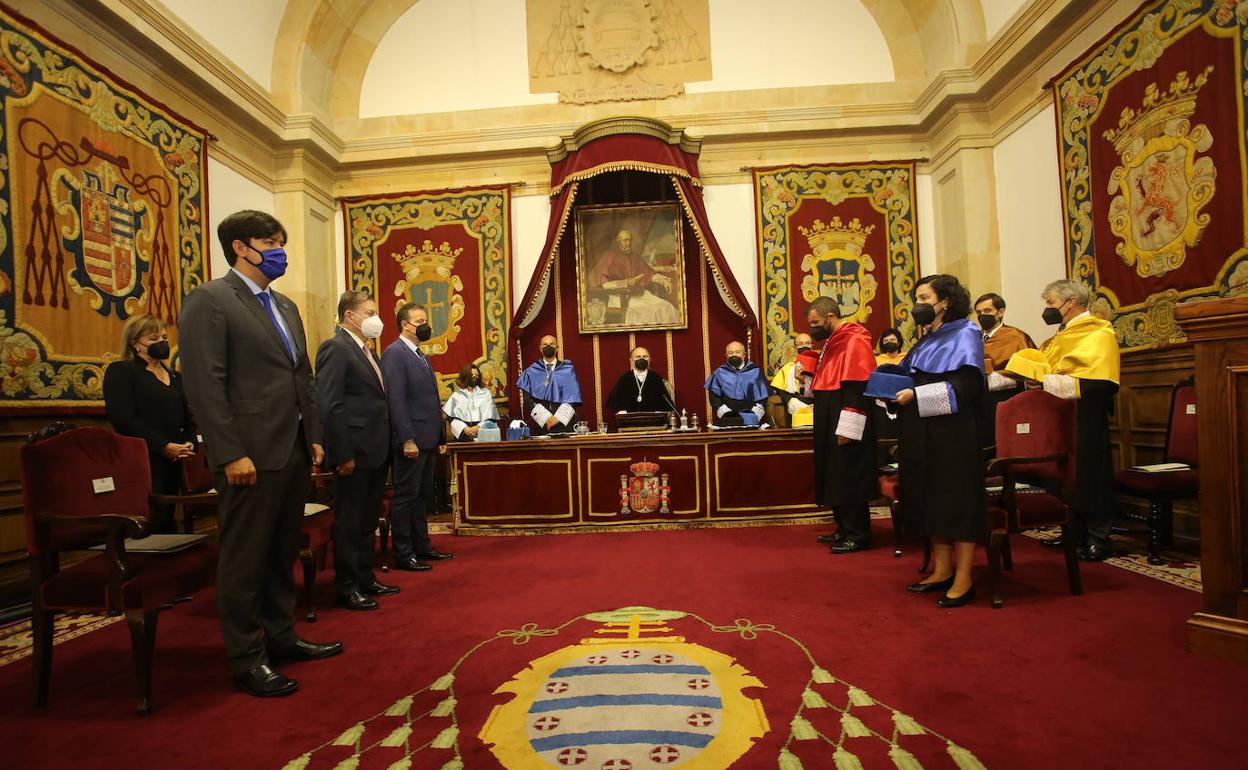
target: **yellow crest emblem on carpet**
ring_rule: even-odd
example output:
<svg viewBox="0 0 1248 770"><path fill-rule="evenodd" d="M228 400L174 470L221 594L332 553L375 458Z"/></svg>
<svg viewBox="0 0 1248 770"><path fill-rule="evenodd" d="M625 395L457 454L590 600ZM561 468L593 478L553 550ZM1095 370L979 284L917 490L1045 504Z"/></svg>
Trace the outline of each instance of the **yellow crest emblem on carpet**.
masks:
<svg viewBox="0 0 1248 770"><path fill-rule="evenodd" d="M729 767L770 729L761 702L746 696L742 690L764 685L728 656L673 635L665 621L684 615L646 608L633 607L585 616L601 624L594 636L541 657L495 691L516 694L511 702L495 708L479 736L508 770L540 770L577 767L610 770L655 767L713 770Z"/></svg>

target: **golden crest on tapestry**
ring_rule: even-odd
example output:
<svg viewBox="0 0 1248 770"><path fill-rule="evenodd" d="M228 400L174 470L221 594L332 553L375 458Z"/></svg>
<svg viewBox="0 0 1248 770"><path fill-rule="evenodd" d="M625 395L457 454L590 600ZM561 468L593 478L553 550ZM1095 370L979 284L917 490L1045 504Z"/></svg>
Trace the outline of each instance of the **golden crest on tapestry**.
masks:
<svg viewBox="0 0 1248 770"><path fill-rule="evenodd" d="M870 303L876 294L877 282L871 273L875 270L875 261L863 251L867 238L875 229L874 225L864 225L856 217L844 225L839 217L833 217L829 225L817 218L810 227L798 226L799 231L807 240L811 251L803 257L800 265L803 275L801 286L803 297L808 303L821 295L837 301L842 318L864 324L871 313Z"/></svg>
<svg viewBox="0 0 1248 770"><path fill-rule="evenodd" d="M396 283L393 293L396 298L395 311L409 300L423 306L435 335L422 344L429 354L434 355L445 353L461 332L459 324L465 313L465 303L460 293L464 287L461 278L453 273L456 260L464 248L453 248L445 241L435 248L431 240L424 240L419 250L414 244L407 244L403 252L391 255L403 270L404 277Z"/></svg>
<svg viewBox="0 0 1248 770"><path fill-rule="evenodd" d="M1122 111L1118 129L1104 131L1104 138L1112 142L1123 164L1111 171L1107 191L1114 196L1110 204L1109 216L1112 232L1122 239L1115 250L1127 266L1133 266L1140 277L1161 276L1184 265L1188 249L1198 243L1212 218L1200 211L1213 199L1217 171L1211 158L1199 155L1212 147L1213 137L1205 124L1192 125L1190 119L1196 111L1198 94L1214 68L1210 65L1192 81L1186 72L1179 72L1164 94L1154 83L1147 86L1140 112L1128 107Z"/></svg>

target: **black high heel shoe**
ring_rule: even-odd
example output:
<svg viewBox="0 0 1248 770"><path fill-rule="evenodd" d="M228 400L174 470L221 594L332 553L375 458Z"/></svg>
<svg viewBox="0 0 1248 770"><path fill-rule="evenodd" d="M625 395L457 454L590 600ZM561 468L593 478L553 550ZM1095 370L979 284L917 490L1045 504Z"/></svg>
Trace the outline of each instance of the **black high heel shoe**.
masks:
<svg viewBox="0 0 1248 770"><path fill-rule="evenodd" d="M937 606L943 608L955 608L964 606L974 599L975 593L975 588L973 584L965 593L957 597L942 596L937 602Z"/></svg>
<svg viewBox="0 0 1248 770"><path fill-rule="evenodd" d="M945 580L925 583L921 582L911 584L906 587L906 591L917 593L927 593L939 591L946 591L953 585L954 579L951 577Z"/></svg>

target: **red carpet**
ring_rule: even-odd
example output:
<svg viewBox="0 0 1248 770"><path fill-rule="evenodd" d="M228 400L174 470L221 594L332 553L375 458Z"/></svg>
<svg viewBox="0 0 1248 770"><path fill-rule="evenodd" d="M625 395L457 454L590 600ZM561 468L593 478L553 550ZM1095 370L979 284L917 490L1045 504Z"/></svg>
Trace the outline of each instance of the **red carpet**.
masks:
<svg viewBox="0 0 1248 770"><path fill-rule="evenodd" d="M129 638L121 622L56 647L52 684L52 706L36 714L28 706L30 660L0 667L0 732L3 733L7 768L496 768L503 766L478 734L495 708L509 703L528 675L543 694L593 678L539 677L553 667L570 676L596 662L591 648L577 648L613 617L583 615L637 605L676 612L655 617L635 646L639 661L683 666L679 671L736 663L699 685L695 673L677 683L702 699L697 687L711 693L724 712L688 713L688 725L680 731L646 733L655 748L603 762L601 752L562 748L557 730L547 739L531 722L528 738L543 757L563 757L530 766L724 768L736 756L719 738L699 753L697 718L729 724L743 754L732 768L1243 768L1243 693L1248 692L1248 669L1185 653L1183 622L1199 606L1195 593L1105 565L1084 566L1085 597L1067 595L1060 557L1027 538L1015 538L1015 570L1005 580L1006 608L994 612L983 598L964 610L938 610L933 601L901 590L914 576L914 554L894 561L890 548L833 558L812 535L824 529L796 527L503 538L440 538L458 557L429 574L390 574L405 589L378 613L325 609L318 623L298 627L311 640L344 639L348 652L330 661L299 664L285 670L304 684L295 697L265 702L232 693L224 670L212 595L205 595L162 616L154 687L157 713L143 720L135 716ZM507 744L507 718L524 713L502 709L489 725L495 751L531 752L522 733ZM630 646L603 646L604 666L635 662ZM591 711L551 713L569 729ZM617 730L641 729L629 719L611 727ZM668 718L660 707L644 719Z"/></svg>

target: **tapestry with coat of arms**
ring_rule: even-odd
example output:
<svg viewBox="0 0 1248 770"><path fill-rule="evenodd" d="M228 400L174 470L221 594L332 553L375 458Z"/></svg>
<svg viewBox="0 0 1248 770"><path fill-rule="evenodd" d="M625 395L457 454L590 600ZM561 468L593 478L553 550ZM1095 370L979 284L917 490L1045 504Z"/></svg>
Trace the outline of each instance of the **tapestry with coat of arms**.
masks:
<svg viewBox="0 0 1248 770"><path fill-rule="evenodd" d="M0 5L0 381L0 408L102 407L103 369L119 356L121 329L134 314L151 314L175 323L183 297L206 279L206 133L23 18Z"/></svg>
<svg viewBox="0 0 1248 770"><path fill-rule="evenodd" d="M432 329L432 338L421 346L434 366L443 399L454 391L456 376L465 365L475 364L480 368L484 385L500 400L508 388L505 337L512 313L510 203L508 186L498 186L349 198L343 201L346 229L347 286L373 295L385 324L379 353L397 338L396 309L410 301L425 306Z"/></svg>
<svg viewBox="0 0 1248 770"><path fill-rule="evenodd" d="M918 277L914 162L899 162L790 166L756 169L753 174L760 266L759 272L765 368L771 374L793 357L793 335L807 330L806 307L818 296L828 296L837 302L845 318L865 325L875 337L891 326L899 329L905 339L914 342L917 332L911 315L912 291Z"/></svg>
<svg viewBox="0 0 1248 770"><path fill-rule="evenodd" d="M1245 110L1248 105L1248 3L1243 0L1161 0L1150 2L1079 59L1054 81L1058 129L1068 270L1071 277L1086 282L1096 294L1094 311L1112 321L1123 349L1146 348L1185 340L1173 317L1176 304L1248 292L1248 179L1246 175Z"/></svg>

